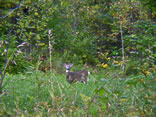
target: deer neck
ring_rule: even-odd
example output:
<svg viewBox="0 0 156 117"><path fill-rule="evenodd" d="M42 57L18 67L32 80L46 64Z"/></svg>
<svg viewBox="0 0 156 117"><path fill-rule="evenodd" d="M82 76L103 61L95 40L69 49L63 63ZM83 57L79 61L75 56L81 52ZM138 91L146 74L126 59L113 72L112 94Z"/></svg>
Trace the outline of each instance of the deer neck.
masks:
<svg viewBox="0 0 156 117"><path fill-rule="evenodd" d="M66 69L66 77L69 77L70 71L71 70Z"/></svg>

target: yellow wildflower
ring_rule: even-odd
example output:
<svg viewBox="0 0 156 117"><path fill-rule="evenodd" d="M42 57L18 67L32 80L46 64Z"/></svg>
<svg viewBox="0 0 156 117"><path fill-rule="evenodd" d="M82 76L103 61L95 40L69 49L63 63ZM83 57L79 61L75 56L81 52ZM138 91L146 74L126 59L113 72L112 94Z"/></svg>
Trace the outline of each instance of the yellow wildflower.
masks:
<svg viewBox="0 0 156 117"><path fill-rule="evenodd" d="M151 73L148 71L143 72L147 75L149 75Z"/></svg>
<svg viewBox="0 0 156 117"><path fill-rule="evenodd" d="M108 66L108 64L102 64L103 69L104 68L107 68Z"/></svg>
<svg viewBox="0 0 156 117"><path fill-rule="evenodd" d="M118 61L114 61L115 65L116 64L120 63Z"/></svg>
<svg viewBox="0 0 156 117"><path fill-rule="evenodd" d="M123 65L123 61L122 61L117 64L121 66Z"/></svg>
<svg viewBox="0 0 156 117"><path fill-rule="evenodd" d="M107 60L110 60L110 57L108 57Z"/></svg>

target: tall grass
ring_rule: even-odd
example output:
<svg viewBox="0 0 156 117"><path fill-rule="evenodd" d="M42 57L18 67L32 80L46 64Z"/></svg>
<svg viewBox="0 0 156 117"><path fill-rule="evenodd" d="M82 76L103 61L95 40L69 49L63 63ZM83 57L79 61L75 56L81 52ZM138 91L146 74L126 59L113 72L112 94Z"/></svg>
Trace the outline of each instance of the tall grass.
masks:
<svg viewBox="0 0 156 117"><path fill-rule="evenodd" d="M68 84L65 78L65 74L59 74L52 72L47 73L43 73L39 71L34 71L34 73L30 74L6 75L5 82L5 90L7 91L7 95L0 95L0 116L48 116L79 117L87 117L85 116L94 117L125 117L140 116L145 117L150 116L154 116L155 106L155 84L154 73L147 76L140 75L136 76L126 76L122 75L116 71L106 71L96 74L92 73L89 81L87 85L82 83Z"/></svg>

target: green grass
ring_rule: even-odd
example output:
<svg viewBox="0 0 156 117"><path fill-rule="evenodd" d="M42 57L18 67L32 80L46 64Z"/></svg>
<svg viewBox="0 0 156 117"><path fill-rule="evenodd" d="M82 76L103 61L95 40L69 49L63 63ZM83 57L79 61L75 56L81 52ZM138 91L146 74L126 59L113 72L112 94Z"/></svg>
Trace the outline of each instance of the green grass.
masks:
<svg viewBox="0 0 156 117"><path fill-rule="evenodd" d="M129 76L123 75L117 71L104 71L98 74L92 73L88 85L82 84L83 83L68 84L65 78L65 74L59 74L50 72L46 73L43 73L39 71L34 71L34 73L26 74L10 75L6 75L5 80L5 90L7 90L7 95L0 95L0 116L10 116L8 115L15 116L55 116L87 117L85 116L94 117L130 117L134 116L143 117L154 117L156 109L155 104L155 78L153 73L147 76L140 75L134 76Z"/></svg>

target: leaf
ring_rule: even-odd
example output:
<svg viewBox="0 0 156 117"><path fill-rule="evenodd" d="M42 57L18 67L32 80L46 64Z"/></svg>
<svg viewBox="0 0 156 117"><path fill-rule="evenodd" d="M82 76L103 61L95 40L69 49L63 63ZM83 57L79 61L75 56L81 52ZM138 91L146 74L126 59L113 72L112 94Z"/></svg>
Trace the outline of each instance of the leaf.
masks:
<svg viewBox="0 0 156 117"><path fill-rule="evenodd" d="M22 31L19 29L17 29L17 33L20 33Z"/></svg>
<svg viewBox="0 0 156 117"><path fill-rule="evenodd" d="M100 88L98 92L101 96L103 96L105 91L104 88Z"/></svg>
<svg viewBox="0 0 156 117"><path fill-rule="evenodd" d="M94 114L98 113L98 106L96 105L91 105L91 106L90 110L93 115L96 115Z"/></svg>
<svg viewBox="0 0 156 117"><path fill-rule="evenodd" d="M44 43L40 43L37 45L42 46L47 45Z"/></svg>
<svg viewBox="0 0 156 117"><path fill-rule="evenodd" d="M40 39L40 35L37 35L36 38L37 39L39 40Z"/></svg>
<svg viewBox="0 0 156 117"><path fill-rule="evenodd" d="M133 34L132 33L131 37L135 37L137 35Z"/></svg>
<svg viewBox="0 0 156 117"><path fill-rule="evenodd" d="M38 16L38 12L35 12L35 16Z"/></svg>

